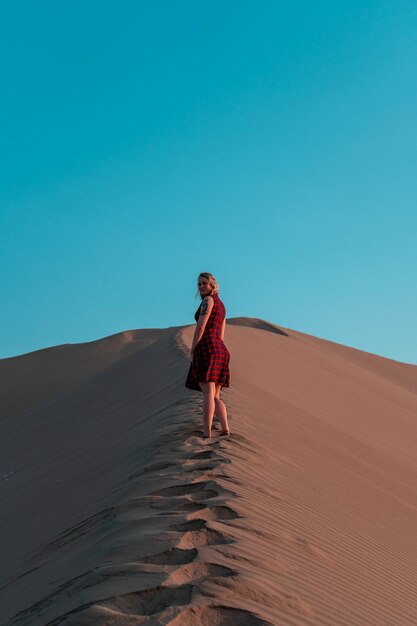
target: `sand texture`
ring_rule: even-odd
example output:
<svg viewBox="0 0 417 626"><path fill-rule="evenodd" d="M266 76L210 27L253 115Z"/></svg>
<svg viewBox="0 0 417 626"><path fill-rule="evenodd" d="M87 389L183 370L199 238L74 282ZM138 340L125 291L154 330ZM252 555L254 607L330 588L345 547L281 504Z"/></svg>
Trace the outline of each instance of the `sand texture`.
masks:
<svg viewBox="0 0 417 626"><path fill-rule="evenodd" d="M217 418L211 440L202 440L202 394L184 387L194 326L129 331L88 343L62 345L0 361L0 626L103 626L107 625L188 626L417 626L417 367L374 355L253 318L229 319L224 340L231 354L231 387L221 392L228 409L231 437L222 438Z"/></svg>

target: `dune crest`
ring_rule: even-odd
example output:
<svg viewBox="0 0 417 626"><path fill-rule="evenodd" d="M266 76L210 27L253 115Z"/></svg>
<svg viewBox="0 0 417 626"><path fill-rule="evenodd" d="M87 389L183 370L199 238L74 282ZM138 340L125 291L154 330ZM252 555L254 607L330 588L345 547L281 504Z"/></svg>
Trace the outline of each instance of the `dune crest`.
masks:
<svg viewBox="0 0 417 626"><path fill-rule="evenodd" d="M128 331L92 342L59 346L0 361L2 409L0 440L2 482L0 622L17 626L140 624L181 626L228 625L407 626L417 623L416 565L417 467L417 368L253 318L228 319L225 341L231 353L231 387L221 392L229 411L231 438L220 438L217 428L210 440L202 440L202 395L184 387L194 326Z"/></svg>

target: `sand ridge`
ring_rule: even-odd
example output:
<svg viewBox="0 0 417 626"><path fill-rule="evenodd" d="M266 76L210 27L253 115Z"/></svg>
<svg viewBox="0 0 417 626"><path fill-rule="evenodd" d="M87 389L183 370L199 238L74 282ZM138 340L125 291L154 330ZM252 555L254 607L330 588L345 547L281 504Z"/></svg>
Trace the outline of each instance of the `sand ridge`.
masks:
<svg viewBox="0 0 417 626"><path fill-rule="evenodd" d="M94 568L60 586L48 597L15 615L9 624L20 625L36 623L72 625L121 623L126 624L200 624L204 623L261 625L270 623L256 615L255 611L242 610L232 595L227 604L219 604L214 594L204 591L202 583L206 580L223 585L223 578L238 576L239 557L223 555L219 547L235 543L232 527L224 524L240 517L233 508L234 490L219 484L218 475L227 480L228 448L239 445L242 437L219 438L219 429L213 431L212 440L201 440L200 419L201 406L190 400L176 407L175 414L178 419L183 415L193 418L185 427L174 424L161 440L158 452L149 465L131 474L129 497L116 506L111 507L65 531L31 558L29 566L97 527L102 538L111 548L102 554L102 562Z"/></svg>
<svg viewBox="0 0 417 626"><path fill-rule="evenodd" d="M223 390L232 435L224 439L216 429L211 440L202 440L202 394L184 389L193 326L174 327L156 332L133 331L87 344L30 354L30 378L22 388L22 399L15 398L19 372L28 373L28 354L1 364L8 380L14 380L7 402L7 414L0 422L0 450L3 506L0 518L1 533L0 622L14 626L134 624L187 626L264 624L298 626L414 626L417 622L417 549L414 541L417 516L417 392L417 368L316 338L254 318L239 318L226 327L226 342L231 353L231 388ZM37 394L37 356L42 393ZM56 376L57 361L67 381ZM72 369L82 362L85 368L75 373Z"/></svg>

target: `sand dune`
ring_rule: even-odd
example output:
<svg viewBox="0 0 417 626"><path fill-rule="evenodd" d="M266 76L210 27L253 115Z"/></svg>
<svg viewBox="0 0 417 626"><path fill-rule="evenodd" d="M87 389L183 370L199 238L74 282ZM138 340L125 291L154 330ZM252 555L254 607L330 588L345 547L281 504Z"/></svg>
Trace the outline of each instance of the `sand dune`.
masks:
<svg viewBox="0 0 417 626"><path fill-rule="evenodd" d="M231 354L231 387L221 392L229 410L231 437L202 440L202 394L184 388L194 326L129 331L89 343L59 346L0 361L0 450L1 476L0 623L15 626L95 625L200 626L310 625L325 626L412 626L417 624L417 368L252 318L228 319L225 340Z"/></svg>

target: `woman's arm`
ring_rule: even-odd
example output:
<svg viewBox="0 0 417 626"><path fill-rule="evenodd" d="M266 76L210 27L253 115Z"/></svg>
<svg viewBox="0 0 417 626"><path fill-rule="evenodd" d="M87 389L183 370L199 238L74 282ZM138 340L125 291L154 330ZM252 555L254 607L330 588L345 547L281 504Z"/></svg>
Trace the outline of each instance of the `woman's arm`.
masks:
<svg viewBox="0 0 417 626"><path fill-rule="evenodd" d="M224 341L224 337L226 322L226 317L223 322L222 328L221 331L221 337L222 341Z"/></svg>
<svg viewBox="0 0 417 626"><path fill-rule="evenodd" d="M203 299L201 307L199 318L197 324L194 335L191 350L191 355L193 355L194 350L197 344L200 340L203 334L212 309L214 305L214 301L211 296L207 296Z"/></svg>

